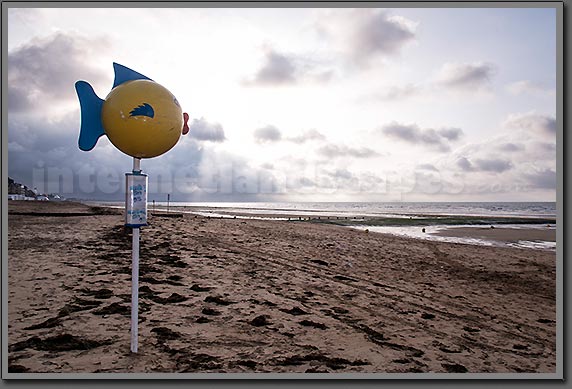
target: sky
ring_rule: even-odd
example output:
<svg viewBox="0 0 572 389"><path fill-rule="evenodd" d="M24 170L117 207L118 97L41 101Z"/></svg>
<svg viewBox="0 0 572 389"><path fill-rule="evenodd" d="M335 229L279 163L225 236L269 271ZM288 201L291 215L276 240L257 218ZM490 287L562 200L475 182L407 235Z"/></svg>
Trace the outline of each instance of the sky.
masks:
<svg viewBox="0 0 572 389"><path fill-rule="evenodd" d="M131 159L102 137L91 152L80 151L77 145L80 125L79 102L73 86L78 79L88 81L103 100L113 85L113 61L146 75L170 90L190 117L190 130L167 154L142 161L142 168L149 176L149 199L164 200L169 193L174 201L556 201L556 12L550 8L470 9L440 8L374 8L200 9L196 8L126 9L57 9L12 8L8 9L8 176L41 192L86 199L123 200L125 173L131 170Z"/></svg>

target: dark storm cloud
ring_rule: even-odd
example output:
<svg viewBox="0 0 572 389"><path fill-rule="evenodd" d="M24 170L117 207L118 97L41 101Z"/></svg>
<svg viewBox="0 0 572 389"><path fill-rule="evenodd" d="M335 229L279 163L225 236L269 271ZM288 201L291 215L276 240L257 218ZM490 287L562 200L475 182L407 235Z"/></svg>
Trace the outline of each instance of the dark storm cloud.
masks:
<svg viewBox="0 0 572 389"><path fill-rule="evenodd" d="M64 194L68 196L80 196L77 184L79 177L77 173L84 166L91 166L98 171L102 172L113 168L113 162L118 163L117 159L104 158L98 159L105 153L99 150L95 153L90 153L81 152L78 147L79 119L76 113L57 120L45 121L29 118L23 123L13 119L9 119L8 126L8 137L9 149L8 158L9 176L25 184L42 189L42 187L49 187L50 191ZM65 172L61 188L55 190L60 179L58 172ZM84 198L89 197L93 198L93 192L85 193ZM105 142L101 138L96 148ZM125 166L129 167L129 161L125 160ZM38 172L42 173L42 178L38 179Z"/></svg>
<svg viewBox="0 0 572 389"><path fill-rule="evenodd" d="M329 144L318 149L318 153L326 157L331 158L345 157L364 158L368 158L372 157L379 156L379 153L369 148L364 147L356 148L350 147L345 145L341 145Z"/></svg>
<svg viewBox="0 0 572 389"><path fill-rule="evenodd" d="M14 116L9 117L8 124L8 142L14 149L31 151L32 152L48 152L54 149L63 147L67 149L77 148L80 120L78 111L66 115L58 119L46 120L42 117L28 116L21 118Z"/></svg>
<svg viewBox="0 0 572 389"><path fill-rule="evenodd" d="M463 171L486 172L502 173L503 172L512 169L513 165L510 161L502 159L490 158L492 159L475 159L473 163L465 157L462 157L457 160L457 166L461 168Z"/></svg>
<svg viewBox="0 0 572 389"><path fill-rule="evenodd" d="M74 35L62 33L58 33L49 38L33 40L26 44L15 49L8 53L8 107L11 112L42 108L54 103L72 99L76 99L74 84L78 79L84 79L92 83L110 80L113 76L111 68L109 74L104 74L90 66L90 59L95 51L104 52L108 45L103 41L93 41Z"/></svg>
<svg viewBox="0 0 572 389"><path fill-rule="evenodd" d="M439 76L439 82L448 87L459 89L478 89L489 83L495 72L496 67L492 64L488 63L446 63L441 69Z"/></svg>
<svg viewBox="0 0 572 389"><path fill-rule="evenodd" d="M75 112L60 119L48 121L27 116L25 122L20 122L18 118L8 118L8 176L30 187L36 187L41 191L59 193L67 197L75 197L85 199L120 200L124 199L124 174L131 169L132 159L113 147L105 136L101 137L93 150L88 152L80 151L78 147L79 123L79 114ZM188 195L183 188L183 183L191 176L198 177L197 167L204 152L197 142L187 137L182 137L176 147L163 156L143 161L142 166L144 172L149 173L149 193L150 199L158 193L171 193L173 199Z"/></svg>
<svg viewBox="0 0 572 389"><path fill-rule="evenodd" d="M199 119L194 119L191 124L189 134L190 137L201 141L222 142L226 141L224 130L221 124L217 123L211 123L205 120L203 116Z"/></svg>
<svg viewBox="0 0 572 389"><path fill-rule="evenodd" d="M282 139L282 135L279 129L271 125L269 125L262 128L256 129L254 132L254 136L255 140L259 143L263 143L280 141Z"/></svg>
<svg viewBox="0 0 572 389"><path fill-rule="evenodd" d="M393 122L381 128L382 133L390 137L413 144L419 144L430 147L442 152L445 152L450 150L449 142L458 140L462 136L463 132L460 128L445 128L436 130L432 129L422 129L415 125L406 125Z"/></svg>
<svg viewBox="0 0 572 389"><path fill-rule="evenodd" d="M551 169L547 169L531 174L527 174L526 177L528 181L533 187L541 189L556 189L556 172Z"/></svg>

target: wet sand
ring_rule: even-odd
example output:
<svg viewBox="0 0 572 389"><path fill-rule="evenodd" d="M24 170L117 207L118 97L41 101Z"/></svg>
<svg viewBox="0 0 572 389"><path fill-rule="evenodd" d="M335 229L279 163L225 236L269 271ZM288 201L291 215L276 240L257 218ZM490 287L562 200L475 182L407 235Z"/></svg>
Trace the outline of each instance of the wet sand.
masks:
<svg viewBox="0 0 572 389"><path fill-rule="evenodd" d="M488 239L500 241L515 242L523 240L532 241L537 240L555 242L556 240L556 230L552 229L512 228L507 228L497 227L493 228L473 227L459 227L455 228L449 228L432 233L434 235L453 237Z"/></svg>
<svg viewBox="0 0 572 389"><path fill-rule="evenodd" d="M340 373L459 372L555 372L555 254L549 251L466 245L416 240L360 231L333 225L303 222L203 218L187 214L180 218L150 217L150 225L141 231L139 354L130 354L131 231L124 228L121 211L98 209L79 204L23 202L9 202L8 313L9 372L87 373L110 372L257 372Z"/></svg>

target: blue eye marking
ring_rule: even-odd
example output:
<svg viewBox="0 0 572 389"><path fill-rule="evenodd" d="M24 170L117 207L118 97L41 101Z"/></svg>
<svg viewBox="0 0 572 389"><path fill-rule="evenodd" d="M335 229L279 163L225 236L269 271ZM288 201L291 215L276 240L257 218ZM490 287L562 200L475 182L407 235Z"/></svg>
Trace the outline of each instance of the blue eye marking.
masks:
<svg viewBox="0 0 572 389"><path fill-rule="evenodd" d="M131 111L130 114L131 117L136 116L146 116L152 118L154 117L154 111L152 107L152 106L147 103L143 103Z"/></svg>

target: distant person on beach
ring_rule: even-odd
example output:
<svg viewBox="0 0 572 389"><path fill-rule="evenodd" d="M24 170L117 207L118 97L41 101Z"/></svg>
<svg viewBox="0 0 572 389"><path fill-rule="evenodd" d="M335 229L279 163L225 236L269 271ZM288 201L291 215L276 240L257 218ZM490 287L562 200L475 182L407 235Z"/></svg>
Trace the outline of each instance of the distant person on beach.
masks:
<svg viewBox="0 0 572 389"><path fill-rule="evenodd" d="M422 228L422 232L425 233L426 232L425 228Z"/></svg>

